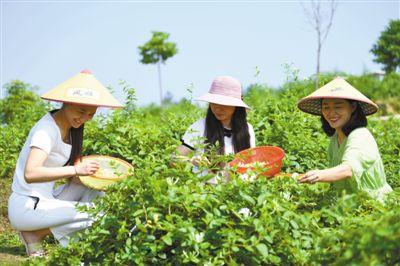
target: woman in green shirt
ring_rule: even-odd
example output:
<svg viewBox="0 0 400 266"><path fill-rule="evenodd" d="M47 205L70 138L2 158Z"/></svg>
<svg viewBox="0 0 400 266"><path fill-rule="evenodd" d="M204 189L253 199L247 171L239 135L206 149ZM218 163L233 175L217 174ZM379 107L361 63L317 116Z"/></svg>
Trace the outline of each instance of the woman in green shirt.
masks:
<svg viewBox="0 0 400 266"><path fill-rule="evenodd" d="M326 134L331 137L328 150L329 168L322 170L311 170L304 174L299 180L300 183L330 182L340 192L344 190L350 193L360 191L365 191L372 197L379 200L383 199L384 195L393 190L387 182L382 161L375 139L367 128L367 121L366 116L375 113L378 109L377 105L353 87L343 79L338 77L310 95L302 99L298 103L298 107L303 111L312 114L321 116L322 127Z"/></svg>

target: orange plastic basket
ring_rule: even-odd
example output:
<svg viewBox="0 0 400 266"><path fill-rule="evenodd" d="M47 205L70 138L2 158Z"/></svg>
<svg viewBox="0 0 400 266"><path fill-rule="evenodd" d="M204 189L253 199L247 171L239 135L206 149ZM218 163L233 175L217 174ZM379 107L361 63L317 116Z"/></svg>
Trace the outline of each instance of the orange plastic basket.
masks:
<svg viewBox="0 0 400 266"><path fill-rule="evenodd" d="M248 149L240 152L236 154L234 160L229 163L231 167L237 166L237 172L242 174L247 172L247 170L253 170L259 167L266 168L267 170L261 174L270 178L281 171L282 165L282 161L285 155L284 151L280 148L275 146L261 146Z"/></svg>

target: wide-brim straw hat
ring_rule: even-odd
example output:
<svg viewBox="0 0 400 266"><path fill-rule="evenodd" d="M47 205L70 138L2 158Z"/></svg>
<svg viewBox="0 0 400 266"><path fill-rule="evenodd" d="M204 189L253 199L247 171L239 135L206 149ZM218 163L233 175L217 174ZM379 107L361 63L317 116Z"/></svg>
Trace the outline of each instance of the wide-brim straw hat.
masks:
<svg viewBox="0 0 400 266"><path fill-rule="evenodd" d="M327 98L331 98L344 99L358 101L365 115L369 115L373 114L379 110L378 106L363 94L347 82L341 77L336 77L336 78L322 87L305 97L300 100L297 105L299 109L307 113L322 116L321 103L322 99Z"/></svg>
<svg viewBox="0 0 400 266"><path fill-rule="evenodd" d="M87 105L92 106L115 108L123 108L122 104L110 93L108 89L101 84L92 74L89 70L84 70L41 96L42 99L66 103Z"/></svg>
<svg viewBox="0 0 400 266"><path fill-rule="evenodd" d="M242 100L242 87L240 82L236 79L232 77L228 76L220 76L215 78L208 93L205 94L195 99L195 100L200 101L204 101L210 103L212 103L229 106L244 107L248 109L252 109Z"/></svg>

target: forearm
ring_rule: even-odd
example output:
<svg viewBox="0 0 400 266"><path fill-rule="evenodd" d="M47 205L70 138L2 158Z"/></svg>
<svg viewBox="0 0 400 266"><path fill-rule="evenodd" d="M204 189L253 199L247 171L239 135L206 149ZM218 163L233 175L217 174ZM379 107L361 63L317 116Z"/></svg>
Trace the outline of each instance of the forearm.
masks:
<svg viewBox="0 0 400 266"><path fill-rule="evenodd" d="M179 146L178 146L175 154L171 154L170 158L170 162L169 163L171 167L174 167L176 162L179 161L185 161L190 159L187 156L189 152L187 148L182 145L181 145Z"/></svg>
<svg viewBox="0 0 400 266"><path fill-rule="evenodd" d="M321 169L320 179L317 181L324 182L335 182L352 176L352 170L350 166L346 164L341 164L339 165L328 169L322 170Z"/></svg>
<svg viewBox="0 0 400 266"><path fill-rule="evenodd" d="M192 150L183 145L182 145L177 148L177 150L176 154L171 155L170 165L173 166L175 161L184 161L189 162L194 165L196 166L200 166L202 165L206 166L210 165L210 163L206 156L200 154L192 156L191 157Z"/></svg>
<svg viewBox="0 0 400 266"><path fill-rule="evenodd" d="M30 169L25 169L25 179L27 183L49 182L76 175L76 170L74 166L54 167L49 167L40 166Z"/></svg>

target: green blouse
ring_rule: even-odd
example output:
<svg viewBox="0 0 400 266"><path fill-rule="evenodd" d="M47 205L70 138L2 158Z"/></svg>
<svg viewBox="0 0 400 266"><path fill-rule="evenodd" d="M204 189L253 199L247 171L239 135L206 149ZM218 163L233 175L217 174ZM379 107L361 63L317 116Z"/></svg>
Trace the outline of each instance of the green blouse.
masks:
<svg viewBox="0 0 400 266"><path fill-rule="evenodd" d="M363 127L352 131L347 138L346 137L340 146L338 142L338 138L336 133L332 136L328 150L328 156L330 167L334 167L343 163L348 164L352 169L353 174L351 178L347 178L333 183L333 185L340 193L343 189L349 192L365 191L372 197L379 200L383 199L384 195L392 191L392 189L386 181L386 177L383 164L375 139L367 128Z"/></svg>

